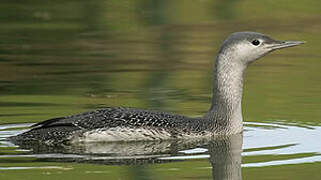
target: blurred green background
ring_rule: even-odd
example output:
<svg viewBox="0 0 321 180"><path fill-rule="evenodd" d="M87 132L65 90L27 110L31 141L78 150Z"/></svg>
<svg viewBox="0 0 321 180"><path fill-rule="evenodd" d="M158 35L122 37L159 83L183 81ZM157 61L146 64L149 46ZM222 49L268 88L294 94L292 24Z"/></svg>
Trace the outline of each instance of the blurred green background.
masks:
<svg viewBox="0 0 321 180"><path fill-rule="evenodd" d="M212 90L212 69L217 51L221 43L230 33L238 31L255 31L267 34L276 39L285 40L303 40L308 42L304 45L275 52L256 62L248 69L245 82L243 108L244 120L261 122L279 120L301 124L320 125L321 115L321 57L320 53L321 43L321 1L311 0L301 1L297 0L263 1L243 0L124 0L66 1L58 0L52 1L30 0L26 1L14 0L1 0L0 8L0 124L11 123L35 122L54 117L63 116L108 106L125 106L168 111L191 116L200 116L208 110ZM291 179L300 179L320 169L320 163L306 165L307 172L298 165L263 168L243 168L245 179L255 179L258 173L263 178L270 179L273 170L278 172L277 177L294 175ZM210 179L210 171L192 173L201 179ZM0 178L19 176L15 171L0 174ZM184 173L166 177L168 179L185 179ZM183 166L192 165L196 162L190 161ZM132 179L125 174L124 179ZM126 167L109 167L122 169ZM163 166L177 165L175 163ZM164 179L167 174L159 178Z"/></svg>

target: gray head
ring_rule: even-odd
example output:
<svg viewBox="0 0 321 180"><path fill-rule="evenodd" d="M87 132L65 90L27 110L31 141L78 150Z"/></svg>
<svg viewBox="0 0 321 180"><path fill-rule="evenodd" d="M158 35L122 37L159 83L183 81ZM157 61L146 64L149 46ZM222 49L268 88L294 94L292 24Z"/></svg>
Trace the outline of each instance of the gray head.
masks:
<svg viewBox="0 0 321 180"><path fill-rule="evenodd" d="M220 54L226 57L230 60L238 61L246 65L254 61L272 51L283 48L296 46L305 42L299 41L281 41L275 40L266 35L260 33L254 32L237 32L231 34L223 43L220 50L219 54Z"/></svg>

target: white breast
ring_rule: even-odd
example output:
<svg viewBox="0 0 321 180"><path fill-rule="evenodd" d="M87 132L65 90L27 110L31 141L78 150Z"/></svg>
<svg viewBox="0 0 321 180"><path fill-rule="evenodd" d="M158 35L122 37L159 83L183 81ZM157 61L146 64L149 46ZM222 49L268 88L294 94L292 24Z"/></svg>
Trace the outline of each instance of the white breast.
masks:
<svg viewBox="0 0 321 180"><path fill-rule="evenodd" d="M124 127L114 127L112 128L101 128L86 132L81 135L76 136L72 138L71 142L105 142L126 141L135 141L156 140L160 140L171 139L172 135L167 131L163 129L155 128L146 128Z"/></svg>

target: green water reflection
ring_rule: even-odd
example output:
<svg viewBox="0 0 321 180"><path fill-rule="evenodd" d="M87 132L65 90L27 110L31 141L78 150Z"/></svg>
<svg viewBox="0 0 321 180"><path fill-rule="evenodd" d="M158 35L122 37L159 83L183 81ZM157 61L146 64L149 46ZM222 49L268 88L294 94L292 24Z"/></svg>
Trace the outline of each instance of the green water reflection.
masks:
<svg viewBox="0 0 321 180"><path fill-rule="evenodd" d="M212 68L218 47L224 38L231 32L249 30L268 34L278 39L303 40L309 42L303 46L273 53L252 65L247 72L244 94L243 111L245 121L283 120L300 124L320 125L321 115L321 72L321 57L320 53L321 41L320 30L321 26L320 1L311 0L303 1L296 0L268 1L239 1L235 0L221 1L204 0L200 1L142 0L50 1L31 0L27 2L15 0L3 0L0 5L0 124L10 123L37 122L45 119L72 114L106 106L127 106L175 112L191 116L199 116L207 111L211 96ZM83 164L38 163L29 161L9 164L1 158L0 166L55 166L72 167L72 170L37 170L6 171L0 173L0 178L17 179L27 172L34 179L42 179L45 173L51 173L51 177L58 177L85 179L84 172L88 177L103 178L107 175L116 178L131 179L132 173L145 173L127 166L102 166ZM302 179L306 176L316 179L310 176L320 168L320 162L309 164L287 165L259 168L243 168L243 178L254 179L258 176L268 179ZM200 160L147 166L148 171L157 172L151 179L182 179L186 178L211 179L210 169L188 169L192 166L208 166L208 161ZM161 169L180 167L185 171L163 171Z"/></svg>

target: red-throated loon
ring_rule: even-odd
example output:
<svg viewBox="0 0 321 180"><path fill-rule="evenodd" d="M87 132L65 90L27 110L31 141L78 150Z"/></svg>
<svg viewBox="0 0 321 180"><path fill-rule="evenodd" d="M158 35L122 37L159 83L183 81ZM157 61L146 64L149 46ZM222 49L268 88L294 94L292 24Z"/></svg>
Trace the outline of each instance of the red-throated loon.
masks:
<svg viewBox="0 0 321 180"><path fill-rule="evenodd" d="M204 136L236 134L242 132L242 116L241 105L244 73L249 64L270 52L278 49L295 46L304 43L300 41L281 41L275 40L263 34L255 32L237 32L231 34L223 43L218 53L214 70L213 94L211 106L209 110L204 116L197 118L192 118L170 113L119 107L111 107L75 115L51 119L35 124L32 129L19 135L9 138L14 142L29 142L34 141L43 142L47 144L56 144L68 142L91 141L127 141L150 140L159 140L179 138L204 137Z"/></svg>

